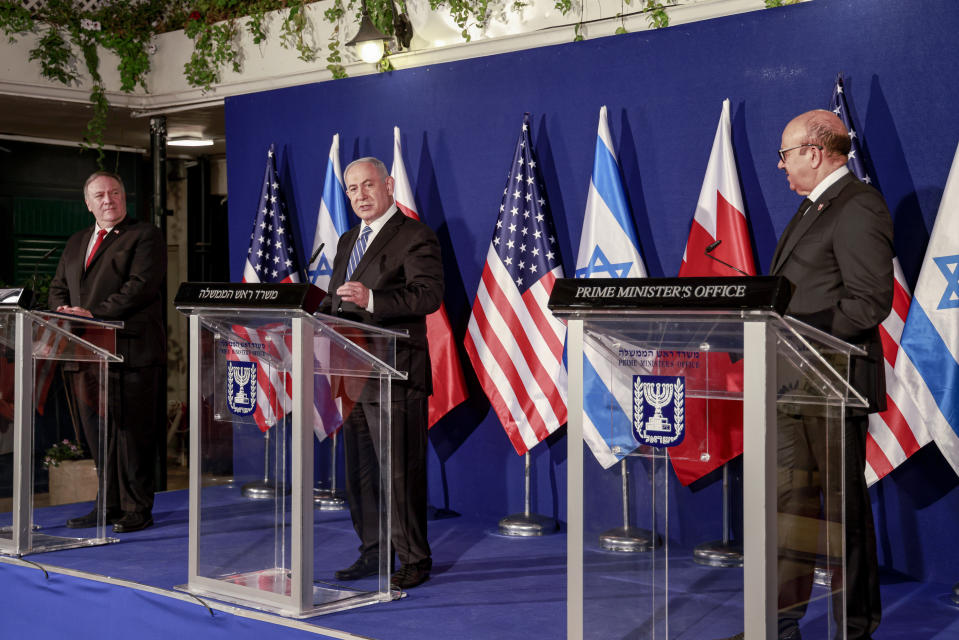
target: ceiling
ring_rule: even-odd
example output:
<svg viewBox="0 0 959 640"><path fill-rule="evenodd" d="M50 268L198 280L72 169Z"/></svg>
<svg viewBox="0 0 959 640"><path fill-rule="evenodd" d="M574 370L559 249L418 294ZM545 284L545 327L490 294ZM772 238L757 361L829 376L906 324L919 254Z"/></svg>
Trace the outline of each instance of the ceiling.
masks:
<svg viewBox="0 0 959 640"><path fill-rule="evenodd" d="M70 144L82 143L88 120L92 114L92 106L84 103L19 96L0 95L0 147L4 137ZM165 115L168 137L179 135L200 135L214 140L213 147L168 147L167 157L197 157L203 155L226 155L224 109L221 102L185 110L181 107L165 114L153 112L149 115ZM150 116L125 108L111 107L103 142L105 146L146 151L150 150Z"/></svg>

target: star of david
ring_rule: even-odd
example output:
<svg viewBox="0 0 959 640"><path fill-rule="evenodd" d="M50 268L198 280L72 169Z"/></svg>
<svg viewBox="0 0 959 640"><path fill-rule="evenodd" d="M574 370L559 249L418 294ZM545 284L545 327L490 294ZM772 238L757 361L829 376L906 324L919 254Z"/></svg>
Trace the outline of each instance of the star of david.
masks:
<svg viewBox="0 0 959 640"><path fill-rule="evenodd" d="M315 284L318 278L322 276L332 276L332 271L331 264L327 259L326 255L321 253L315 269L309 271L310 283Z"/></svg>
<svg viewBox="0 0 959 640"><path fill-rule="evenodd" d="M948 283L944 292L941 300L937 308L938 310L959 308L959 254L956 255L933 258Z"/></svg>
<svg viewBox="0 0 959 640"><path fill-rule="evenodd" d="M616 278L622 278L626 277L632 266L632 262L611 263L602 251L598 245L594 247L593 253L588 262L587 266L576 270L575 274L577 278L585 278L592 277L596 275L607 274L607 277Z"/></svg>

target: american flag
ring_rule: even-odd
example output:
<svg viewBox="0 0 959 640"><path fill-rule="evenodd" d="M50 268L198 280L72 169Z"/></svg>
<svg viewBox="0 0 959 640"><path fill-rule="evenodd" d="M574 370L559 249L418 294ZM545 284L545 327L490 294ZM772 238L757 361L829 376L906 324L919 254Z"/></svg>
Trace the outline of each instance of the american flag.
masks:
<svg viewBox="0 0 959 640"><path fill-rule="evenodd" d="M492 240L473 306L465 341L467 351L483 388L517 453L522 455L567 421L566 386L567 372L562 358L566 329L545 306L556 279L563 277L562 265L552 221L543 192L530 142L529 128L530 118L527 112L511 164Z"/></svg>
<svg viewBox="0 0 959 640"><path fill-rule="evenodd" d="M296 258L287 210L275 169L275 148L271 143L268 154L264 180L243 275L243 282L256 283L291 283L300 282L301 271Z"/></svg>
<svg viewBox="0 0 959 640"><path fill-rule="evenodd" d="M260 283L294 283L300 281L300 270L296 257L287 209L275 168L275 148L272 143L268 151L265 173L243 276L243 282ZM275 323L255 328L234 326L234 330L244 342L263 345L260 356L235 352L231 347L228 351L228 357L233 360L257 362L257 408L253 416L259 428L264 432L292 409L292 379L289 366L290 360L289 334L285 329L285 323Z"/></svg>
<svg viewBox="0 0 959 640"><path fill-rule="evenodd" d="M893 257L893 269L895 278L893 306L889 315L881 324L879 328L883 349L886 383L886 412L869 414L869 424L866 442L866 481L870 485L882 478L932 439L913 399L913 393L896 373L895 366L900 347L900 340L911 302L911 295L898 260ZM829 108L839 116L849 133L852 144L847 164L850 171L868 185L873 182L868 173L859 136L853 124L844 90L842 73L836 80Z"/></svg>
<svg viewBox="0 0 959 640"><path fill-rule="evenodd" d="M426 320L433 386L433 392L429 399L428 410L428 424L430 428L454 407L464 401L467 396L466 385L456 348L456 344L444 302L440 308L427 316ZM403 159L399 126L394 128L394 157L391 175L394 180L394 200L399 210L405 215L415 220L420 220Z"/></svg>
<svg viewBox="0 0 959 640"><path fill-rule="evenodd" d="M40 325L36 330L34 338L34 359L36 363L35 374L35 406L39 415L44 415L46 403L53 380L58 370L59 358L68 345L66 340L62 334L48 328L44 325ZM57 324L62 327L64 323L60 320Z"/></svg>

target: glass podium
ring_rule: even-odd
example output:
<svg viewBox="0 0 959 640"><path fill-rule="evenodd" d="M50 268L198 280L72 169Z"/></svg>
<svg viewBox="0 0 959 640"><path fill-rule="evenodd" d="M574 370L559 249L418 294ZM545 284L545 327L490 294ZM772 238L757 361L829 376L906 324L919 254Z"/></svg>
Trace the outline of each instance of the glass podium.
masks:
<svg viewBox="0 0 959 640"><path fill-rule="evenodd" d="M6 302L0 302L0 476L0 553L14 556L117 542L108 536L104 505L100 497L105 496L104 478L98 476L91 460L50 461L45 453L51 446L81 447L91 454L96 447L97 459L105 459L108 410L108 364L123 361L116 354L116 332L124 324L49 312L31 311L14 300L10 290L4 290ZM85 515L93 505L99 516L94 527L81 530L88 536L69 535L79 531L65 528L67 518ZM81 433L97 434L90 443Z"/></svg>
<svg viewBox="0 0 959 640"><path fill-rule="evenodd" d="M314 433L331 433L354 409L363 411L379 455L379 540L382 549L389 549L390 441L390 381L407 376L394 368L396 340L407 335L312 312L323 292L307 284L268 285L182 283L175 306L189 316L190 354L190 460L189 581L180 590L291 617L303 618L391 600L389 554L382 554L378 575L339 585L333 574L353 562L359 542L347 512L314 511Z"/></svg>
<svg viewBox="0 0 959 640"><path fill-rule="evenodd" d="M557 280L549 307L568 324L569 399L568 452L568 638L722 639L744 632L747 640L775 638L784 619L799 623L804 638L845 638L844 451L843 426L846 409L868 404L848 383L850 356L865 352L781 313L788 298L788 284L773 278L728 278L716 279ZM743 568L705 567L694 562L690 540L682 540L675 523L708 515L690 512L689 489L677 490L670 467L712 458L716 442L724 438L740 439L743 453L742 510L736 529L742 531ZM620 554L600 547L597 540L613 519L608 497L622 481L617 464L603 469L584 454L584 439L599 436L614 457L630 464L637 528L652 540L643 553ZM814 572L826 576L825 586L813 586ZM768 299L749 297L754 284Z"/></svg>

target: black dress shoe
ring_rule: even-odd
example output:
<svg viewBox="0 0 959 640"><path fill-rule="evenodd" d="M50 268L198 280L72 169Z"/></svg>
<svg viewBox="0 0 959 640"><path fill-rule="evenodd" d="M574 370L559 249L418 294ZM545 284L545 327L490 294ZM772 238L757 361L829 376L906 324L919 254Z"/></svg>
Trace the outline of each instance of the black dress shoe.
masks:
<svg viewBox="0 0 959 640"><path fill-rule="evenodd" d="M336 571L334 575L337 580L344 581L351 581L378 574L379 568L379 559L378 555L362 555L349 567L345 569Z"/></svg>
<svg viewBox="0 0 959 640"><path fill-rule="evenodd" d="M69 519L66 523L66 527L75 529L96 527L97 523L97 510L95 507L92 511L85 515ZM107 510L105 522L108 525L113 524L120 520L123 514L119 511Z"/></svg>
<svg viewBox="0 0 959 640"><path fill-rule="evenodd" d="M405 590L419 585L429 579L432 566L432 561L430 557L414 563L405 564L390 577L390 584L393 589Z"/></svg>
<svg viewBox="0 0 959 640"><path fill-rule="evenodd" d="M123 515L123 517L116 521L112 528L115 533L128 533L142 530L153 525L152 515L148 513L128 512Z"/></svg>

